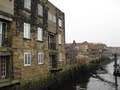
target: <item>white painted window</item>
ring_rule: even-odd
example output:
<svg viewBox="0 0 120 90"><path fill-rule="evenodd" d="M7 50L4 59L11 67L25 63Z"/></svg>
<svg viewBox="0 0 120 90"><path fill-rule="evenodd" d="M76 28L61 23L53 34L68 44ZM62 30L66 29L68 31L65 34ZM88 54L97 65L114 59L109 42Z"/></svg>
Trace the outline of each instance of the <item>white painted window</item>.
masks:
<svg viewBox="0 0 120 90"><path fill-rule="evenodd" d="M38 28L38 32L37 35L38 33L38 38L36 38L40 41L43 41L43 29L42 28Z"/></svg>
<svg viewBox="0 0 120 90"><path fill-rule="evenodd" d="M56 16L53 15L53 22L56 23Z"/></svg>
<svg viewBox="0 0 120 90"><path fill-rule="evenodd" d="M8 38L7 35L7 23L3 22L0 21L0 48L4 42L4 45L6 40Z"/></svg>
<svg viewBox="0 0 120 90"><path fill-rule="evenodd" d="M43 6L40 4L38 4L38 15L43 16Z"/></svg>
<svg viewBox="0 0 120 90"><path fill-rule="evenodd" d="M30 39L30 24L26 23L24 23L24 38Z"/></svg>
<svg viewBox="0 0 120 90"><path fill-rule="evenodd" d="M51 22L52 20L52 15L49 11L48 13L48 18Z"/></svg>
<svg viewBox="0 0 120 90"><path fill-rule="evenodd" d="M24 0L24 8L26 8L30 10L31 8L31 0Z"/></svg>
<svg viewBox="0 0 120 90"><path fill-rule="evenodd" d="M31 53L24 53L24 66L31 66Z"/></svg>
<svg viewBox="0 0 120 90"><path fill-rule="evenodd" d="M2 22L0 22L0 48L2 45Z"/></svg>
<svg viewBox="0 0 120 90"><path fill-rule="evenodd" d="M62 61L63 58L61 57L63 57L62 54L63 53L59 53L59 61Z"/></svg>
<svg viewBox="0 0 120 90"><path fill-rule="evenodd" d="M62 44L62 39L60 33L58 36L58 44Z"/></svg>
<svg viewBox="0 0 120 90"><path fill-rule="evenodd" d="M59 27L62 27L62 20L60 19L59 18L58 23Z"/></svg>
<svg viewBox="0 0 120 90"><path fill-rule="evenodd" d="M38 53L38 64L43 64L44 62L44 53L42 52L40 53Z"/></svg>

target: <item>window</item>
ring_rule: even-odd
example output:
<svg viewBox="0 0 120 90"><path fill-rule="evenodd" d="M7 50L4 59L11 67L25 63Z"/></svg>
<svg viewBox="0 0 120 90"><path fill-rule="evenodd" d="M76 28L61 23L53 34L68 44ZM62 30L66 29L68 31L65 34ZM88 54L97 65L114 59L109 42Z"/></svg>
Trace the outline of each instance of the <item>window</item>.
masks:
<svg viewBox="0 0 120 90"><path fill-rule="evenodd" d="M43 29L42 28L38 28L38 38L36 38L40 41L43 41Z"/></svg>
<svg viewBox="0 0 120 90"><path fill-rule="evenodd" d="M56 23L56 18L53 14L53 22Z"/></svg>
<svg viewBox="0 0 120 90"><path fill-rule="evenodd" d="M26 8L30 10L31 8L31 0L24 0L24 8Z"/></svg>
<svg viewBox="0 0 120 90"><path fill-rule="evenodd" d="M59 18L58 23L59 27L62 27L62 20L60 19Z"/></svg>
<svg viewBox="0 0 120 90"><path fill-rule="evenodd" d="M6 43L7 37L8 39L7 34L7 23L3 22L0 22L0 47L5 45Z"/></svg>
<svg viewBox="0 0 120 90"><path fill-rule="evenodd" d="M30 39L30 24L26 23L24 23L24 38Z"/></svg>
<svg viewBox="0 0 120 90"><path fill-rule="evenodd" d="M38 4L38 15L43 16L43 6L40 4Z"/></svg>
<svg viewBox="0 0 120 90"><path fill-rule="evenodd" d="M40 53L38 53L38 64L43 64L44 62L44 53L42 52Z"/></svg>
<svg viewBox="0 0 120 90"><path fill-rule="evenodd" d="M58 44L62 44L61 35L59 33L58 38Z"/></svg>
<svg viewBox="0 0 120 90"><path fill-rule="evenodd" d="M48 18L49 20L54 22L55 24L56 22L56 16L51 14L52 13L48 12Z"/></svg>
<svg viewBox="0 0 120 90"><path fill-rule="evenodd" d="M31 53L24 53L24 66L30 66L31 64Z"/></svg>
<svg viewBox="0 0 120 90"><path fill-rule="evenodd" d="M59 61L62 61L62 53L59 53Z"/></svg>
<svg viewBox="0 0 120 90"><path fill-rule="evenodd" d="M49 11L48 14L48 19L52 21L52 15Z"/></svg>

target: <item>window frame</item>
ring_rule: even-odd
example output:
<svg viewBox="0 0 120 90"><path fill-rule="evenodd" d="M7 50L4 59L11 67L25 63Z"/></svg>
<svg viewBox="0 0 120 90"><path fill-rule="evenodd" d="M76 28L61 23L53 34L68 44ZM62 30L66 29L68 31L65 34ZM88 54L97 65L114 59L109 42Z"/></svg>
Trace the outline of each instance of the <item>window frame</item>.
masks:
<svg viewBox="0 0 120 90"><path fill-rule="evenodd" d="M38 4L38 15L43 16L43 5L39 3Z"/></svg>
<svg viewBox="0 0 120 90"><path fill-rule="evenodd" d="M39 41L43 41L43 29L39 27L38 26L37 33L37 40Z"/></svg>
<svg viewBox="0 0 120 90"><path fill-rule="evenodd" d="M56 17L57 16L53 15L53 22L56 23Z"/></svg>
<svg viewBox="0 0 120 90"><path fill-rule="evenodd" d="M31 66L31 53L30 52L26 52L24 53L24 66ZM26 61L26 55L27 55L27 61ZM29 56L30 55L30 57ZM29 60L30 59L30 60ZM27 63L26 63L27 62Z"/></svg>
<svg viewBox="0 0 120 90"><path fill-rule="evenodd" d="M45 53L42 52L38 53L38 64L44 64L44 54Z"/></svg>
<svg viewBox="0 0 120 90"><path fill-rule="evenodd" d="M59 61L63 61L63 54L61 53L59 53Z"/></svg>
<svg viewBox="0 0 120 90"><path fill-rule="evenodd" d="M5 22L0 21L0 47L2 47L4 42L6 41L7 38L8 40L8 24ZM5 24L5 28L4 26ZM4 29L4 30L3 31L3 29Z"/></svg>
<svg viewBox="0 0 120 90"><path fill-rule="evenodd" d="M62 44L62 37L60 33L58 36L58 44Z"/></svg>
<svg viewBox="0 0 120 90"><path fill-rule="evenodd" d="M49 11L48 14L48 20L52 21L52 15Z"/></svg>
<svg viewBox="0 0 120 90"><path fill-rule="evenodd" d="M30 24L28 23L24 23L24 38L29 39L30 39Z"/></svg>
<svg viewBox="0 0 120 90"><path fill-rule="evenodd" d="M61 27L62 27L62 19L59 18L58 21L58 26Z"/></svg>
<svg viewBox="0 0 120 90"><path fill-rule="evenodd" d="M30 10L31 10L31 0L24 0L24 8Z"/></svg>

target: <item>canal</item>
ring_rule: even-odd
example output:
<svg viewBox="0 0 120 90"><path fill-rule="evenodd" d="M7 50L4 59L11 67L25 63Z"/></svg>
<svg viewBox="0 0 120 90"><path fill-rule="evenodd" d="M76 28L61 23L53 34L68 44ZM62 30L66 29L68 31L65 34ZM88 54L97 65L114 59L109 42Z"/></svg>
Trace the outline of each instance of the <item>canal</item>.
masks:
<svg viewBox="0 0 120 90"><path fill-rule="evenodd" d="M83 73L78 75L75 78L74 76L71 80L70 78L66 80L63 82L62 83L62 84L57 86L57 89L56 87L52 87L48 89L51 90L120 90L120 77L115 77L113 74L114 69L113 65L114 67L114 62L112 62L108 64L103 67L103 71L97 70L95 71L98 73L84 72ZM118 64L120 61L120 57L118 57Z"/></svg>

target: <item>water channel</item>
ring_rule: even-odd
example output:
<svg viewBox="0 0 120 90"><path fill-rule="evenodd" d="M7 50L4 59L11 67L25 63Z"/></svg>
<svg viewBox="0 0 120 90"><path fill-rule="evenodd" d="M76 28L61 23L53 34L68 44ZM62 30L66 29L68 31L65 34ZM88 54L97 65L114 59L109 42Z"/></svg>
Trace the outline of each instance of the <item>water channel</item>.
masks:
<svg viewBox="0 0 120 90"><path fill-rule="evenodd" d="M114 62L112 62L108 64L103 67L106 72L107 73L100 73L94 74L90 72L89 73L87 72L88 73L83 73L75 78L74 80L69 80L69 79L63 82L61 86L59 86L56 88L52 88L49 90L120 90L120 77L115 77L113 74L114 69L113 65L114 67ZM118 57L118 64L120 61L120 57Z"/></svg>

